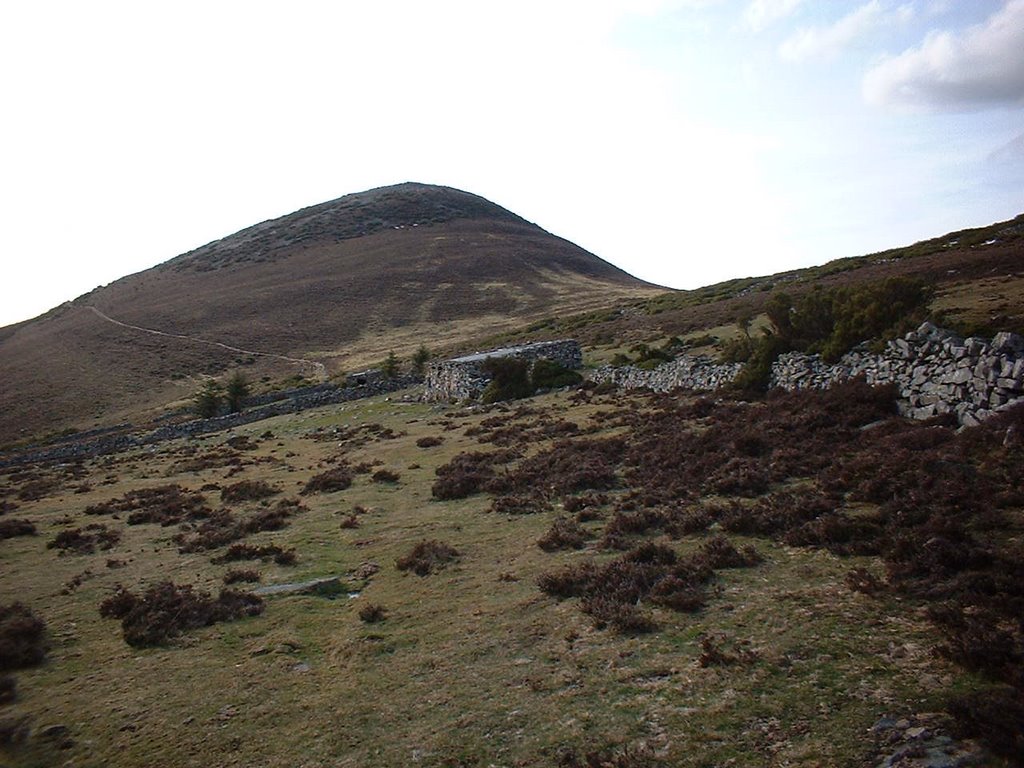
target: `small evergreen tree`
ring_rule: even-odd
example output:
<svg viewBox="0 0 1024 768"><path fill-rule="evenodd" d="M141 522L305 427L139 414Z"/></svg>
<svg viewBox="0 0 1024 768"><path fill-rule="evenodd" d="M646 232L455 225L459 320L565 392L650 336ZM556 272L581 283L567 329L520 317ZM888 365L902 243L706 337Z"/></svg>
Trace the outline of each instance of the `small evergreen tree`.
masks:
<svg viewBox="0 0 1024 768"><path fill-rule="evenodd" d="M208 379L200 390L193 396L194 407L197 415L203 418L209 418L219 415L224 398L224 391L222 386L214 379Z"/></svg>
<svg viewBox="0 0 1024 768"><path fill-rule="evenodd" d="M431 357L431 352L425 347L427 346L421 344L419 348L414 354L412 358L412 364L413 370L417 375L422 375L424 372L426 364Z"/></svg>
<svg viewBox="0 0 1024 768"><path fill-rule="evenodd" d="M250 388L247 380L242 373L236 372L228 382L225 392L225 396L227 407L229 413L236 413L241 411L243 406L244 400L250 395Z"/></svg>
<svg viewBox="0 0 1024 768"><path fill-rule="evenodd" d="M392 350L381 365L381 370L384 376L389 379L393 379L397 376L399 368L399 360Z"/></svg>

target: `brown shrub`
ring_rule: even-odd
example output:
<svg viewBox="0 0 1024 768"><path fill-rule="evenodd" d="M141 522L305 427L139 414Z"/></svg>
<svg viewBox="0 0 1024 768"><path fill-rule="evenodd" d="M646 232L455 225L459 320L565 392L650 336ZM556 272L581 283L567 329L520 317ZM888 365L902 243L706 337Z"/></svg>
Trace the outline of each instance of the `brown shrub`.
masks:
<svg viewBox="0 0 1024 768"><path fill-rule="evenodd" d="M458 454L452 460L435 471L437 478L432 487L432 495L439 500L447 500L465 498L476 493L492 489L495 485L495 466L508 463L519 457L519 452L508 449L490 452L470 452Z"/></svg>
<svg viewBox="0 0 1024 768"><path fill-rule="evenodd" d="M492 502L490 511L498 514L515 515L537 514L550 511L552 507L551 503L541 495L534 493L524 493L522 494L514 494L496 497Z"/></svg>
<svg viewBox="0 0 1024 768"><path fill-rule="evenodd" d="M24 501L35 501L53 494L59 490L60 486L59 481L53 478L41 477L27 482L18 490L17 499Z"/></svg>
<svg viewBox="0 0 1024 768"><path fill-rule="evenodd" d="M573 748L564 748L559 752L558 763L559 768L654 768L662 763L647 746L613 746L581 753Z"/></svg>
<svg viewBox="0 0 1024 768"><path fill-rule="evenodd" d="M417 543L408 554L396 561L396 567L402 571L412 571L418 575L425 576L443 568L458 558L460 553L456 549L445 543L435 540L430 540Z"/></svg>
<svg viewBox="0 0 1024 768"><path fill-rule="evenodd" d="M702 546L698 556L712 569L742 568L754 566L763 562L763 557L753 547L748 545L741 552L725 536L714 536Z"/></svg>
<svg viewBox="0 0 1024 768"><path fill-rule="evenodd" d="M102 524L91 524L81 528L76 528L59 532L54 539L47 544L47 548L54 548L77 554L91 554L98 548L102 550L109 550L121 540L121 533Z"/></svg>
<svg viewBox="0 0 1024 768"><path fill-rule="evenodd" d="M261 581L261 575L258 571L242 569L231 569L223 577L223 584L230 585L238 583L257 583Z"/></svg>
<svg viewBox="0 0 1024 768"><path fill-rule="evenodd" d="M223 563L247 560L257 560L273 559L278 565L292 565L298 560L294 549L285 550L276 545L253 545L242 543L237 543L230 546L223 555L212 559L212 563Z"/></svg>
<svg viewBox="0 0 1024 768"><path fill-rule="evenodd" d="M850 570L845 577L845 582L849 590L871 596L881 593L886 590L886 585L879 578L863 567L858 567Z"/></svg>
<svg viewBox="0 0 1024 768"><path fill-rule="evenodd" d="M597 568L594 563L588 561L583 563L567 566L559 570L546 573L541 575L538 580L538 587L545 593L558 598L568 598L581 596L589 585Z"/></svg>
<svg viewBox="0 0 1024 768"><path fill-rule="evenodd" d="M36 535L37 531L35 525L30 521L26 519L5 519L0 521L0 540L8 539L19 536Z"/></svg>
<svg viewBox="0 0 1024 768"><path fill-rule="evenodd" d="M353 471L348 465L341 465L314 476L305 484L302 494L337 492L349 488L353 480Z"/></svg>
<svg viewBox="0 0 1024 768"><path fill-rule="evenodd" d="M444 442L444 438L440 436L425 436L417 439L416 443L417 447L424 448L434 447L440 445Z"/></svg>
<svg viewBox="0 0 1024 768"><path fill-rule="evenodd" d="M222 488L220 493L222 502L227 503L262 499L280 493L281 489L259 480L243 480Z"/></svg>
<svg viewBox="0 0 1024 768"><path fill-rule="evenodd" d="M7 671L36 665L42 662L46 655L47 647L45 636L45 622L26 606L18 601L10 604L0 605L0 671Z"/></svg>
<svg viewBox="0 0 1024 768"><path fill-rule="evenodd" d="M397 483L400 478L400 473L384 468L373 473L372 478L373 481L379 483Z"/></svg>
<svg viewBox="0 0 1024 768"><path fill-rule="evenodd" d="M146 647L166 644L169 640L187 631L220 622L258 615L264 610L263 600L255 595L223 589L215 600L207 592L194 590L191 585L177 585L167 580L155 585L139 596L121 588L100 605L100 616L121 620L123 636L126 642L134 647Z"/></svg>
<svg viewBox="0 0 1024 768"><path fill-rule="evenodd" d="M387 609L380 605L376 604L368 603L361 608L358 615L361 621L365 623L378 623L385 620L387 616Z"/></svg>
<svg viewBox="0 0 1024 768"><path fill-rule="evenodd" d="M190 491L178 485L171 484L152 488L131 491L121 497L87 507L85 513L90 515L111 514L129 512L128 524L132 525L150 523L158 523L163 526L175 525L185 520L193 520L207 517L213 511L205 504L205 499L201 493Z"/></svg>
<svg viewBox="0 0 1024 768"><path fill-rule="evenodd" d="M537 545L543 550L549 552L564 549L582 549L590 534L571 518L558 517L553 523L550 529L537 541Z"/></svg>
<svg viewBox="0 0 1024 768"><path fill-rule="evenodd" d="M16 680L13 675L5 675L0 678L0 706L6 706L17 700L17 689ZM1 738L0 743L4 743Z"/></svg>
<svg viewBox="0 0 1024 768"><path fill-rule="evenodd" d="M970 737L982 739L991 750L1009 761L1010 766L1024 754L1024 698L1019 689L1001 685L984 690L953 697L946 706L958 723L960 737Z"/></svg>
<svg viewBox="0 0 1024 768"><path fill-rule="evenodd" d="M545 494L552 496L563 496L589 490L600 491L614 488L618 482L616 472L619 461L625 449L625 441L621 438L560 440L549 448L521 462L517 469L509 474L504 486L511 491L522 491L542 489Z"/></svg>

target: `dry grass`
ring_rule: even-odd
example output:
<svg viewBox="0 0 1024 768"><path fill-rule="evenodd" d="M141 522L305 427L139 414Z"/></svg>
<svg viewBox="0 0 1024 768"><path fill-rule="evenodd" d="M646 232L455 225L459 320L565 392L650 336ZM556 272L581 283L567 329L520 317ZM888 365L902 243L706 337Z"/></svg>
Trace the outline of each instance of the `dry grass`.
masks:
<svg viewBox="0 0 1024 768"><path fill-rule="evenodd" d="M162 580L216 595L227 578L243 589L238 563L213 564L210 552L179 553L176 528L103 520L123 533L114 551L63 557L45 547L59 532L91 523L85 508L163 485L184 444L169 444L153 456L130 453L84 465L92 490L76 495L72 488L18 506L17 515L35 525L40 535L4 540L0 604L20 600L45 621L51 645L44 665L17 672L17 699L10 711L37 726L66 724L75 744L65 751L34 738L4 755L7 764L98 763L115 753L123 766L204 764L290 766L299 759L311 765L589 765L857 765L874 758L864 731L883 713L930 711L950 693L977 690L978 680L932 650L939 638L918 606L885 589L870 597L847 586L847 574L855 567L881 578L885 568L875 556L840 557L825 550L733 533L728 544L706 533L697 505L671 516L681 527L624 532L632 546L647 541L671 547L681 561L704 557L715 562L703 609L683 614L653 600L646 608L658 631L636 636L597 629L574 597L558 601L535 586L543 574L591 560L600 568L626 555L597 548L613 513L630 514L627 488L609 487L601 441L625 434L624 420L660 411L655 399L597 397L574 403L563 393L532 401L551 422L573 421L586 433L579 454L588 470L550 496L551 510L528 515L493 515L489 493L439 501L431 493L438 468L481 446L467 431L498 414L375 400L312 411L253 425L248 433L274 432L251 453L279 461L217 467L175 477L187 498L205 485L223 487L241 481L263 482L292 496L340 460L404 468L399 486L356 473L345 490L303 496L304 509L279 530L247 532L246 545L297 552L297 565L259 564L262 586L340 574L348 585L335 595L266 595L263 615L188 629L169 646L136 650L126 644L117 623L100 618L97 607L121 584L139 596ZM459 561L422 579L389 567L419 543L437 539L460 552ZM312 439L316 429L364 422L379 423L400 437L339 449L332 441ZM497 476L522 466L543 476L546 452L563 445L555 438L528 443L525 456L497 466ZM554 526L581 550L537 547ZM443 431L442 422L459 425L427 452L416 441ZM86 569L94 574L65 596L59 590ZM339 522L358 508L359 528L339 529ZM764 561L752 568L729 568L749 563L752 544ZM200 443L213 449L226 438L214 435ZM720 498L706 503L717 514L728 505ZM124 567L105 567L112 554Z"/></svg>

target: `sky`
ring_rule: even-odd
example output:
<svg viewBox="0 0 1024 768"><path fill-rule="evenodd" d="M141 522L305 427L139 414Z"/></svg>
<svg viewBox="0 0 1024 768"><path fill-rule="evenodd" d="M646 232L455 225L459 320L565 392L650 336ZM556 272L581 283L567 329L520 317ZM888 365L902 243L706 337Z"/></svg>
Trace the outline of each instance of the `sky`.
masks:
<svg viewBox="0 0 1024 768"><path fill-rule="evenodd" d="M211 0L163 2L4 2L0 16L0 326L27 319L100 286L267 219L353 192L406 181L442 184L479 194L648 281L680 289L818 264L1013 217L1024 211L1024 0L518 0L514 3L447 0L314 1Z"/></svg>

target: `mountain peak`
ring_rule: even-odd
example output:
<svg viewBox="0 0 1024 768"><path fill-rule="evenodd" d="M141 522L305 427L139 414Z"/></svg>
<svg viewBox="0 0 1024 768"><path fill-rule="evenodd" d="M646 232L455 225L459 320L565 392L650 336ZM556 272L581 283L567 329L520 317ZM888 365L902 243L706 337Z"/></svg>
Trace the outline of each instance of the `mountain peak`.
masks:
<svg viewBox="0 0 1024 768"><path fill-rule="evenodd" d="M252 260L273 261L290 252L297 246L333 243L374 234L386 230L435 225L459 219L491 220L529 224L519 216L484 198L455 188L410 181L355 193L302 209L287 215L260 223L186 253L165 263L162 267L176 270L205 271Z"/></svg>

